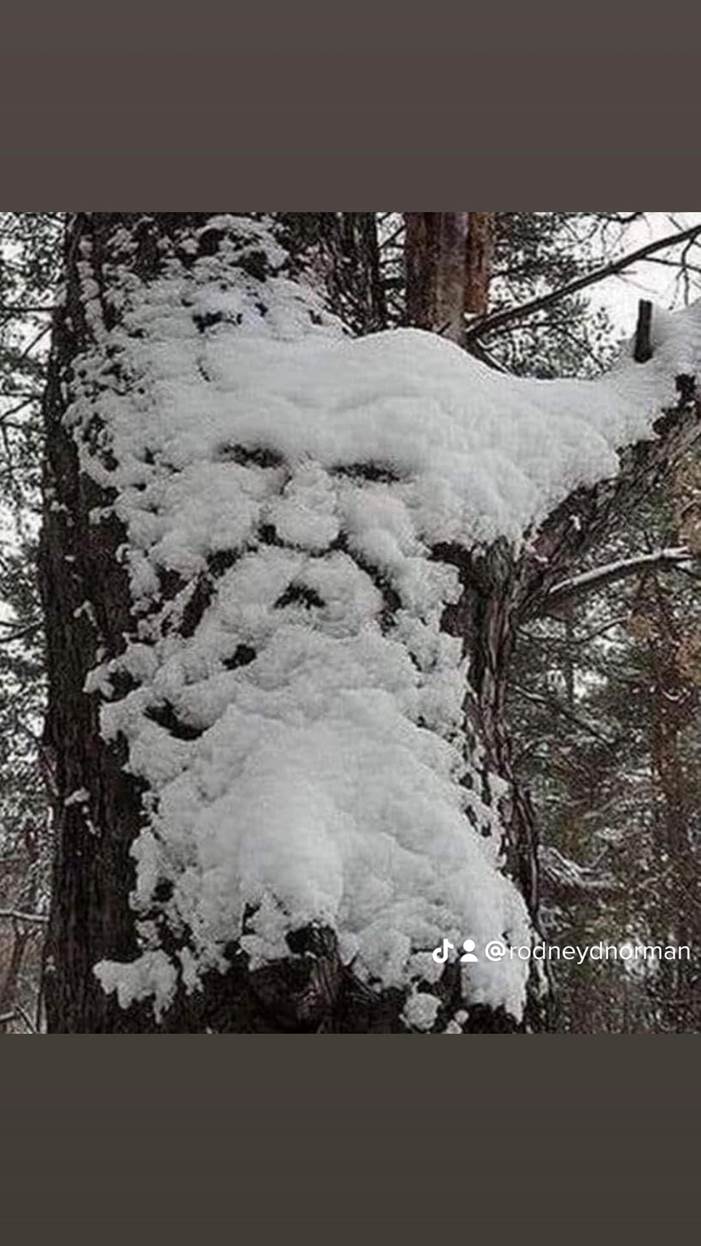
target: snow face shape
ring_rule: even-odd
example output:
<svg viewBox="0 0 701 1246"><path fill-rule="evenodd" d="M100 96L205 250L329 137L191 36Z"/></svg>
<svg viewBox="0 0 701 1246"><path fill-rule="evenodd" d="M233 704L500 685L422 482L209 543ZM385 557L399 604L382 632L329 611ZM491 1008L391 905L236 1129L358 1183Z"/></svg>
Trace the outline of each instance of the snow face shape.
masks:
<svg viewBox="0 0 701 1246"><path fill-rule="evenodd" d="M114 512L123 524L135 626L123 652L100 663L87 680L86 693L100 695L103 738L127 738L129 770L147 783L143 830L132 847L137 876L133 898L144 953L133 963L101 962L95 973L123 1005L152 996L157 1012L167 1007L179 986L196 991L204 970L227 968L223 948L237 941L251 968L290 953L285 936L310 922L334 927L343 959L369 984L407 990L406 1023L430 1029L436 1014L429 987L441 973L429 953L442 940L528 944L530 922L519 891L502 873L501 830L495 810L481 803L476 758L468 756L462 720L467 673L460 642L440 631L441 614L459 593L455 570L428 556L438 541L473 546L504 536L516 544L574 487L616 473L617 447L647 435L662 406L674 401L673 376L695 370L701 332L698 310L669 321L648 365L625 362L599 382L530 382L495 374L450 343L420 331L398 330L351 341L308 286L285 275L286 257L264 221L226 217L217 222L228 237L218 252L186 268L174 260L148 285L129 272L127 235L108 285L120 322L110 330L103 325L86 253L84 294L96 338L67 416L86 472L117 496L93 521ZM467 965L463 979L465 1002L500 1006L520 1018L528 969L521 960ZM108 345L130 384L113 387L102 367ZM175 957L160 946L166 926L181 944ZM117 696L112 679L127 672L133 689ZM250 253L264 258L265 275L251 276ZM164 576L179 586L166 598ZM104 430L96 445L94 416Z"/></svg>

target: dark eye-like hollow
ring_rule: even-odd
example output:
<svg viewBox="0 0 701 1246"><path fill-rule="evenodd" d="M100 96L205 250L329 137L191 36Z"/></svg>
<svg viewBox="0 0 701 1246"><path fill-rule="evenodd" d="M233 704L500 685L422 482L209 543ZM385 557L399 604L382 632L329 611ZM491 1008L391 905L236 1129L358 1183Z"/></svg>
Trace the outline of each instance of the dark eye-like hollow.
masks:
<svg viewBox="0 0 701 1246"><path fill-rule="evenodd" d="M198 739L203 733L203 729L191 725L178 718L173 706L169 702L165 702L162 706L150 707L145 711L145 715L175 738L184 741L192 741Z"/></svg>
<svg viewBox="0 0 701 1246"><path fill-rule="evenodd" d="M293 604L301 604L309 608L316 607L324 607L324 601L314 589L305 585L292 583L287 588L274 604L274 608L280 608Z"/></svg>
<svg viewBox="0 0 701 1246"><path fill-rule="evenodd" d="M223 660L223 664L226 669L233 670L247 665L254 661L257 655L255 650L250 646L246 644L239 644L233 654L229 657Z"/></svg>
<svg viewBox="0 0 701 1246"><path fill-rule="evenodd" d="M231 461L243 466L256 466L267 469L280 467L284 461L282 456L276 451L267 447L245 447L239 444L224 444L219 448L217 456L220 461Z"/></svg>
<svg viewBox="0 0 701 1246"><path fill-rule="evenodd" d="M388 464L368 462L358 462L360 463L340 464L331 468L331 475L346 477L353 479L392 484L400 482L401 477L396 468Z"/></svg>

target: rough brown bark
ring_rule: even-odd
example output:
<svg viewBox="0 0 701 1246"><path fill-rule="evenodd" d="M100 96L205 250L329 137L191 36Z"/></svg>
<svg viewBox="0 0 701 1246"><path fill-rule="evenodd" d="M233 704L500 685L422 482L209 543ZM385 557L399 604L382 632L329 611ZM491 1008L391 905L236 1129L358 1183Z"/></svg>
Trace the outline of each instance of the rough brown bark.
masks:
<svg viewBox="0 0 701 1246"><path fill-rule="evenodd" d="M495 212L470 212L466 254L466 268L464 309L467 314L485 315L488 310L493 248L493 232Z"/></svg>
<svg viewBox="0 0 701 1246"><path fill-rule="evenodd" d="M461 341L464 324L466 269L466 252L468 233L469 213L405 213L406 228L405 245L407 322L414 327L436 332L455 342Z"/></svg>
<svg viewBox="0 0 701 1246"><path fill-rule="evenodd" d="M697 855L694 850L691 826L694 814L689 778L683 755L682 732L694 722L698 707L698 687L683 673L679 662L680 630L673 611L665 598L658 580L654 575L636 611L636 623L646 628L651 681L649 687L650 711L650 745L655 809L654 832L660 865L660 876L655 899L660 927L672 942L691 947L694 959L671 962L665 966L665 989L660 999L660 1012L669 1030L697 1030L701 1013L695 956L701 941L701 898Z"/></svg>
<svg viewBox="0 0 701 1246"><path fill-rule="evenodd" d="M458 343L463 343L466 314L485 314L487 310L492 256L493 212L470 212L465 213L405 213L405 253L407 322L412 326L435 332Z"/></svg>

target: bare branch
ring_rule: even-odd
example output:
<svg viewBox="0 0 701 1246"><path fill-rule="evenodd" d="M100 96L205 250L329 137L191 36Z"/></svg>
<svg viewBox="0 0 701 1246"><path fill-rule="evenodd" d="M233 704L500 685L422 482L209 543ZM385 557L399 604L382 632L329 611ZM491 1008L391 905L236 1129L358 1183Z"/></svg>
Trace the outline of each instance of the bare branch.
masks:
<svg viewBox="0 0 701 1246"><path fill-rule="evenodd" d="M47 920L47 916L41 914L25 912L21 910L4 909L0 911L0 919L40 924L46 924Z"/></svg>
<svg viewBox="0 0 701 1246"><path fill-rule="evenodd" d="M584 645L588 643L616 627L622 626L628 621L628 615L621 615L594 629L582 636L575 636L572 643L578 645Z"/></svg>
<svg viewBox="0 0 701 1246"><path fill-rule="evenodd" d="M18 357L18 361L20 361L28 356L41 340L48 335L51 330L51 324L49 323L43 326L31 340L28 345L24 348Z"/></svg>
<svg viewBox="0 0 701 1246"><path fill-rule="evenodd" d="M32 403L36 401L35 396L25 398L19 403L0 414L0 420L7 422L12 415L17 413ZM0 395L0 397L4 397L4 395Z"/></svg>
<svg viewBox="0 0 701 1246"><path fill-rule="evenodd" d="M50 314L54 309L52 304L45 305L31 304L8 304L4 305L0 305L0 316L7 317L40 314Z"/></svg>
<svg viewBox="0 0 701 1246"><path fill-rule="evenodd" d="M545 605L547 611L593 590L597 590L635 574L639 571L671 566L692 561L693 557L687 545L662 549L604 565L570 578L554 585L548 595Z"/></svg>
<svg viewBox="0 0 701 1246"><path fill-rule="evenodd" d="M15 1003L15 1009L18 1016L23 1022L29 1032L34 1034L37 1033L37 1028L24 1008L17 1000Z"/></svg>
<svg viewBox="0 0 701 1246"><path fill-rule="evenodd" d="M668 235L592 271L555 290L519 306L485 316L472 324L465 331L464 344L468 345L475 339L510 327L512 323L550 306L560 300L621 271L658 251L698 237L701 233L701 224L671 235Z"/></svg>

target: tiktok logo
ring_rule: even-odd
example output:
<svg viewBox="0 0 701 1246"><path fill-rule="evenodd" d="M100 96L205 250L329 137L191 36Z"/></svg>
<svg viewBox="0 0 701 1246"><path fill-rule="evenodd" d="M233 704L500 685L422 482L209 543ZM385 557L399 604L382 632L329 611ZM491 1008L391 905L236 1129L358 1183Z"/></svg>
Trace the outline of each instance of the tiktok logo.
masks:
<svg viewBox="0 0 701 1246"><path fill-rule="evenodd" d="M446 939L443 939L438 947L433 950L432 955L434 961L438 964L445 964L450 958L450 952L455 950L455 945Z"/></svg>
<svg viewBox="0 0 701 1246"><path fill-rule="evenodd" d="M455 945L447 939L443 939L438 947L432 950L432 957L435 963L440 964L444 964L452 959L451 953L456 951ZM476 946L475 942L472 938L468 938L463 941L463 955L460 956L460 963L478 963L479 959L474 950Z"/></svg>

